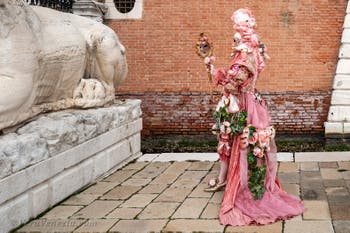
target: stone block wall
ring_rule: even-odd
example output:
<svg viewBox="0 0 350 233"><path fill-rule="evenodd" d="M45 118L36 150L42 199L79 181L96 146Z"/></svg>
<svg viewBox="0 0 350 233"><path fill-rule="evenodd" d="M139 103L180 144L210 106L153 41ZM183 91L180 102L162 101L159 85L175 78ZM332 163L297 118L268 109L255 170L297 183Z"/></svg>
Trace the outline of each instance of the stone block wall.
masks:
<svg viewBox="0 0 350 233"><path fill-rule="evenodd" d="M331 144L335 143L344 142L350 146L350 3L349 1L347 8L343 26L341 42L342 43L339 50L337 66L333 83L333 88L331 100L331 105L329 109L328 118L326 123L325 121L325 134L327 139L327 143Z"/></svg>
<svg viewBox="0 0 350 233"><path fill-rule="evenodd" d="M0 232L7 232L41 213L52 206L63 200L78 190L92 183L126 163L140 156L140 133L142 126L140 100L126 100L115 104L110 107L85 110L68 110L45 115L19 128L15 132L0 136Z"/></svg>
<svg viewBox="0 0 350 233"><path fill-rule="evenodd" d="M318 133L324 133L323 123L326 119L330 102L330 94L338 58L338 53L342 35L344 18L346 12L347 0L338 0L334 2L321 0L253 1L233 0L235 1L205 0L191 4L184 0L175 1L165 0L151 0L143 2L142 18L135 20L108 20L107 24L115 30L126 48L129 67L129 72L127 80L116 93L137 96L144 92L142 99L146 100L143 105L145 115L154 118L145 121L144 132L153 133L155 127L162 127L165 133L173 131L173 126L169 119L175 119L179 117L178 111L184 111L180 108L176 110L181 101L185 101L194 93L200 93L201 97L209 95L209 86L205 69L202 62L194 52L194 45L200 32L206 32L214 44L214 53L217 58L216 67L226 67L230 61L231 45L234 32L230 18L234 10L243 7L248 7L253 11L258 25L256 30L267 47L271 58L268 62L258 81L257 89L274 99L279 95L284 98L290 98L285 102L295 103L301 115L280 116L279 119L293 121L278 125L279 132ZM196 110L195 116L187 115L188 121L180 121L175 124L182 124L183 131L177 130L178 133L187 132L188 125L202 133L204 123L195 118L204 112ZM159 96L160 101L169 100L168 96L174 96L174 106L162 104L163 108L153 106L155 95ZM282 113L284 101L272 101L269 105L277 110L271 113L272 118ZM292 130L291 126L300 125L300 121L305 122L303 130ZM292 100L297 97L308 99L307 103L296 103L300 100ZM153 116L154 107L159 113L158 117ZM201 106L202 110L206 112L208 107ZM164 113L170 109L172 113Z"/></svg>

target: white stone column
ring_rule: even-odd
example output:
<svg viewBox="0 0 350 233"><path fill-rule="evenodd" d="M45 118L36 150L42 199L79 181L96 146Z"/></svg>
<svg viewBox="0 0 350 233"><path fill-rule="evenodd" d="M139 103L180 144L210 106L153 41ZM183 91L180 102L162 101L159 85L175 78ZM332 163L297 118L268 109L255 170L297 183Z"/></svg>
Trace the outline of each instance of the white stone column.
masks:
<svg viewBox="0 0 350 233"><path fill-rule="evenodd" d="M337 65L336 72L333 83L333 88L331 100L331 104L329 109L328 118L327 122L325 122L325 134L326 138L331 138L350 139L350 2L348 2L343 28L343 31L341 40L341 44L338 57L339 59Z"/></svg>

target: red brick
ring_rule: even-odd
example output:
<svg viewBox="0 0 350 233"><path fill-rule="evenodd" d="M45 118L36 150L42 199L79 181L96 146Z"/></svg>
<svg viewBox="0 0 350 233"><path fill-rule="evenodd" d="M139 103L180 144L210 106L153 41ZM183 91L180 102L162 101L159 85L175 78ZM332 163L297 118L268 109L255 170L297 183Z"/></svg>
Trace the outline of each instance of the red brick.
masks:
<svg viewBox="0 0 350 233"><path fill-rule="evenodd" d="M271 59L260 76L257 87L268 99L273 124L278 124L278 131L288 133L323 132L323 122L326 121L330 99L330 93L337 60L347 0L338 0L334 2L319 0L282 1L278 0L264 1L239 1L203 0L193 5L185 0L173 1L169 0L143 0L143 15L141 20L111 20L106 23L116 31L127 51L129 73L125 82L116 91L119 96L142 98L143 102L145 134L161 133L163 129L172 129L175 133L190 132L204 132L213 121L209 105L209 86L205 69L202 62L194 52L194 45L200 32L205 32L213 39L217 59L216 67L228 66L230 59L230 51L233 32L230 18L232 12L240 7L247 7L252 10L258 24L257 32L267 47ZM285 125L286 120L290 120L290 125ZM296 125L304 127L296 129ZM178 111L184 111L181 116ZM154 116L158 121L153 120Z"/></svg>

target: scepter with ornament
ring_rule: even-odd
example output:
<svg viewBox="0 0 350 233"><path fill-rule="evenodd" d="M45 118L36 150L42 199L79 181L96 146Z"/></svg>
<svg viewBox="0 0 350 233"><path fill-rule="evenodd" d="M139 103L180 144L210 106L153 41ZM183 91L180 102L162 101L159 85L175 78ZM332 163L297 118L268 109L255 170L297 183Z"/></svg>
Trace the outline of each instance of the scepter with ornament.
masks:
<svg viewBox="0 0 350 233"><path fill-rule="evenodd" d="M212 102L212 97L213 93L212 88L212 75L215 75L215 69L213 64L215 61L215 56L213 56L213 51L214 49L213 44L207 36L202 32L203 33L200 33L199 37L196 43L196 52L199 57L203 59L206 69L210 86L210 92L211 100Z"/></svg>

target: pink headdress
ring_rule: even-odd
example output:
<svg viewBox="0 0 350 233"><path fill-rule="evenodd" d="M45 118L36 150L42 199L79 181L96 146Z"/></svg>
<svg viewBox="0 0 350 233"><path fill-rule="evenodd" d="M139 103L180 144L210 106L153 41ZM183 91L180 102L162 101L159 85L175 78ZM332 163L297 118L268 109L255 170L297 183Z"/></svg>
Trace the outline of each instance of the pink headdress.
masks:
<svg viewBox="0 0 350 233"><path fill-rule="evenodd" d="M253 15L249 9L246 9L243 8L236 10L231 17L232 22L233 21L235 28L237 27L240 28L254 28L256 25L255 19ZM240 30L235 29L238 31Z"/></svg>
<svg viewBox="0 0 350 233"><path fill-rule="evenodd" d="M243 42L249 42L254 47L259 45L257 36L256 35L254 29L256 26L256 22L254 17L250 10L248 9L241 8L241 9L236 10L231 17L231 21L232 20L234 25L233 26L236 31L241 34L242 38L243 38Z"/></svg>

